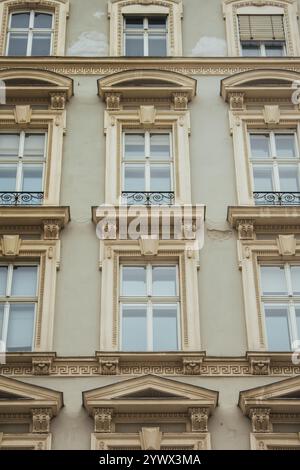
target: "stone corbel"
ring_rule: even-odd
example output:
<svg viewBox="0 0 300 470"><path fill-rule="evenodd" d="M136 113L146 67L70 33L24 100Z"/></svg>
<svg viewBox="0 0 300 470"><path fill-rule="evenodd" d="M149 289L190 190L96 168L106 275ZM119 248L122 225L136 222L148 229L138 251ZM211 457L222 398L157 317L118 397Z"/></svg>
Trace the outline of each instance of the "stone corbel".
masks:
<svg viewBox="0 0 300 470"><path fill-rule="evenodd" d="M62 92L57 92L53 93L50 93L51 109L60 110L64 110L66 105L66 93Z"/></svg>
<svg viewBox="0 0 300 470"><path fill-rule="evenodd" d="M146 127L152 126L155 122L156 118L156 110L154 106L140 106L139 112L139 116L140 124Z"/></svg>
<svg viewBox="0 0 300 470"><path fill-rule="evenodd" d="M268 358L262 358L258 357L256 358L250 358L250 370L252 375L269 375L270 373L270 359Z"/></svg>
<svg viewBox="0 0 300 470"><path fill-rule="evenodd" d="M296 247L297 243L296 239L294 235L279 235L277 239L277 243L279 252L280 255L285 256L294 256L296 253Z"/></svg>
<svg viewBox="0 0 300 470"><path fill-rule="evenodd" d="M32 432L35 433L49 433L50 431L50 424L52 416L52 412L51 408L36 408L38 409L33 409L31 410L32 420Z"/></svg>
<svg viewBox="0 0 300 470"><path fill-rule="evenodd" d="M104 433L109 433L113 432L112 421L113 411L115 411L111 408L94 408L93 412L94 420L94 430L95 432Z"/></svg>
<svg viewBox="0 0 300 470"><path fill-rule="evenodd" d="M254 220L248 219L244 219L246 220L237 220L236 224L236 228L238 232L239 239L242 240L253 240L254 238L255 231L254 226Z"/></svg>
<svg viewBox="0 0 300 470"><path fill-rule="evenodd" d="M44 240L58 240L60 232L61 226L60 222L57 220L44 220L43 223Z"/></svg>
<svg viewBox="0 0 300 470"><path fill-rule="evenodd" d="M280 109L278 105L265 105L264 108L263 113L265 124L270 125L278 124L280 121Z"/></svg>
<svg viewBox="0 0 300 470"><path fill-rule="evenodd" d="M189 409L189 414L191 422L191 428L192 432L208 432L208 426L209 408L203 408L205 407L201 408L193 408Z"/></svg>
<svg viewBox="0 0 300 470"><path fill-rule="evenodd" d="M25 127L30 124L31 120L32 112L31 106L29 105L16 105L14 109L14 115L16 124L17 124L21 127Z"/></svg>
<svg viewBox="0 0 300 470"><path fill-rule="evenodd" d="M155 256L158 254L159 246L159 240L157 236L152 236L148 237L146 236L142 236L139 240L140 247L142 256Z"/></svg>
<svg viewBox="0 0 300 470"><path fill-rule="evenodd" d="M119 371L119 358L117 357L109 357L101 358L100 356L99 361L99 369L100 375L118 375Z"/></svg>
<svg viewBox="0 0 300 470"><path fill-rule="evenodd" d="M140 439L141 445L142 450L160 450L162 437L162 434L159 427L155 427L157 428L142 428L142 429L139 434L140 435Z"/></svg>
<svg viewBox="0 0 300 470"><path fill-rule="evenodd" d="M235 92L237 93L230 93L229 95L229 99L230 109L233 111L241 111L245 109L245 104L244 100L245 98L245 94L243 93L239 93Z"/></svg>
<svg viewBox="0 0 300 470"><path fill-rule="evenodd" d="M251 408L250 411L249 416L251 420L252 428L252 432L257 433L267 433L272 432L273 429L270 417L271 409L267 408Z"/></svg>
<svg viewBox="0 0 300 470"><path fill-rule="evenodd" d="M183 358L183 371L184 375L200 375L201 373L201 367L203 360L203 358L196 358L191 357L187 358Z"/></svg>
<svg viewBox="0 0 300 470"><path fill-rule="evenodd" d="M121 106L122 95L119 93L107 93L105 97L106 105L107 110L120 110Z"/></svg>
<svg viewBox="0 0 300 470"><path fill-rule="evenodd" d="M188 97L187 93L181 92L177 92L172 95L173 98L174 110L186 110L188 106Z"/></svg>
<svg viewBox="0 0 300 470"><path fill-rule="evenodd" d="M2 238L2 250L3 256L18 256L21 247L22 241L19 235L3 235Z"/></svg>
<svg viewBox="0 0 300 470"><path fill-rule="evenodd" d="M32 371L33 375L43 376L48 375L50 375L50 371L53 359L50 357L33 357L32 360Z"/></svg>

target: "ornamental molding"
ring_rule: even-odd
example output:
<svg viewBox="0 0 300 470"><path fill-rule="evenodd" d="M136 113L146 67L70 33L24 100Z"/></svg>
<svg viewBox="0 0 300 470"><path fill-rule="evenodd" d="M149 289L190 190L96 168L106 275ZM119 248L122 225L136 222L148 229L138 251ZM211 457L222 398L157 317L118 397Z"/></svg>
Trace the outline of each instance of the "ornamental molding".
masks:
<svg viewBox="0 0 300 470"><path fill-rule="evenodd" d="M30 377L47 375L51 377L84 377L117 376L123 377L138 376L148 374L159 375L167 377L202 377L249 377L253 376L284 377L292 377L300 374L300 364L296 365L292 361L292 353L248 352L245 357L230 358L205 356L205 353L176 353L172 354L148 353L133 354L123 353L105 353L97 352L94 357L60 357L53 353L23 353L21 358L18 353L6 353L6 364L0 364L0 374L9 377Z"/></svg>
<svg viewBox="0 0 300 470"><path fill-rule="evenodd" d="M21 59L8 57L0 57L0 70L9 72L12 68L17 69L21 69L25 66L31 69L36 70L52 72L64 75L107 75L136 69L157 70L172 72L177 72L188 75L230 76L244 72L249 72L263 68L271 72L278 69L288 72L293 72L300 73L300 58L280 58L276 59L270 58L257 59L239 58L179 58L175 59L171 58L165 59L125 59L104 57L99 59L91 58L74 58L66 57L47 58L47 62L43 59L34 58L30 57Z"/></svg>

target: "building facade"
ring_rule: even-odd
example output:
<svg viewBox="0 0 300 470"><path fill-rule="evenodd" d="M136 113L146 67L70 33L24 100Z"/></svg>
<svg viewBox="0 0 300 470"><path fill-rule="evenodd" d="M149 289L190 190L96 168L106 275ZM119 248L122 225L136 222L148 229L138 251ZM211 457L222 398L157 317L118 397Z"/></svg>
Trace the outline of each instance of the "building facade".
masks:
<svg viewBox="0 0 300 470"><path fill-rule="evenodd" d="M300 61L299 0L30 0L0 0L0 338L1 342L0 387L0 449L213 449L300 449L300 425ZM151 214L155 212L156 232L149 231ZM169 236L163 233L168 213L171 221ZM197 227L202 238L197 247L193 235ZM137 237L124 237L132 228ZM99 239L103 227L106 239ZM174 236L179 225L181 236ZM110 220L108 208L115 214Z"/></svg>

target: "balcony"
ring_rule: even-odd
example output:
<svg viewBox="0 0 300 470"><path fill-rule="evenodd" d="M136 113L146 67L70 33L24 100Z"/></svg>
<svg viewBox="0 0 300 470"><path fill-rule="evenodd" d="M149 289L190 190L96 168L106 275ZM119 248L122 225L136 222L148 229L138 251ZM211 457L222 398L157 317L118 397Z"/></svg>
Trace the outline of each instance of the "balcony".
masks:
<svg viewBox="0 0 300 470"><path fill-rule="evenodd" d="M6 191L4 192L0 192L0 206L19 206L23 205L30 206L42 205L44 198L44 192L12 192Z"/></svg>
<svg viewBox="0 0 300 470"><path fill-rule="evenodd" d="M170 206L174 205L175 199L175 192L134 192L126 191L122 193L122 203L129 205L142 205L146 206L161 205L166 205Z"/></svg>
<svg viewBox="0 0 300 470"><path fill-rule="evenodd" d="M283 206L300 206L300 192L254 192L253 195L255 205L262 205Z"/></svg>

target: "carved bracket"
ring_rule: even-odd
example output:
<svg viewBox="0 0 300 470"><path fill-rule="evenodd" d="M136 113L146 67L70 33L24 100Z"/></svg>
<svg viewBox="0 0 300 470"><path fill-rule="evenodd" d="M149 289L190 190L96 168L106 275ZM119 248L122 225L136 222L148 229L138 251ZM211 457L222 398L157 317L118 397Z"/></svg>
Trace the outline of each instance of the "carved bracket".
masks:
<svg viewBox="0 0 300 470"><path fill-rule="evenodd" d="M187 93L181 92L177 92L172 95L173 99L174 107L175 110L186 110L188 106L188 97Z"/></svg>
<svg viewBox="0 0 300 470"><path fill-rule="evenodd" d="M64 110L66 105L66 93L62 92L58 92L54 93L50 93L51 103L51 108L53 109L60 110Z"/></svg>
<svg viewBox="0 0 300 470"><path fill-rule="evenodd" d="M250 361L250 366L251 374L256 375L269 375L270 373L270 359L266 358L251 358Z"/></svg>
<svg viewBox="0 0 300 470"><path fill-rule="evenodd" d="M160 429L159 427L153 428L143 428L142 429L139 434L140 434L141 448L144 450L160 450L162 437L162 432L161 434Z"/></svg>
<svg viewBox="0 0 300 470"><path fill-rule="evenodd" d="M99 365L100 363L99 371L101 375L117 375L119 372L119 358L117 357L108 357L104 358L99 358Z"/></svg>
<svg viewBox="0 0 300 470"><path fill-rule="evenodd" d="M20 235L3 235L2 238L2 250L3 256L18 256L21 246L22 241L19 236Z"/></svg>
<svg viewBox="0 0 300 470"><path fill-rule="evenodd" d="M20 127L24 126L26 127L31 121L32 110L30 105L16 105L14 111L15 121Z"/></svg>
<svg viewBox="0 0 300 470"><path fill-rule="evenodd" d="M45 220L43 221L44 239L47 240L58 240L61 227L61 225L60 221L56 220Z"/></svg>
<svg viewBox="0 0 300 470"><path fill-rule="evenodd" d="M250 411L249 416L251 420L252 426L252 431L258 433L272 432L273 429L270 417L271 409L267 408L251 408Z"/></svg>
<svg viewBox="0 0 300 470"><path fill-rule="evenodd" d="M250 219L246 219L244 220L237 220L236 224L236 228L238 232L239 239L242 240L253 240L254 238L255 229L254 225L255 221Z"/></svg>
<svg viewBox="0 0 300 470"><path fill-rule="evenodd" d="M35 375L42 375L42 376L46 375L50 375L50 371L52 363L52 358L46 358L42 357L38 358L39 357L33 357L32 360L32 373Z"/></svg>
<svg viewBox="0 0 300 470"><path fill-rule="evenodd" d="M49 433L50 431L50 424L52 416L52 412L51 408L36 408L38 409L33 409L31 410L32 418L32 432L35 433Z"/></svg>
<svg viewBox="0 0 300 470"><path fill-rule="evenodd" d="M245 95L244 93L230 93L229 96L229 100L230 108L232 111L243 110L245 109L245 105L244 101Z"/></svg>
<svg viewBox="0 0 300 470"><path fill-rule="evenodd" d="M192 432L208 432L208 426L209 408L192 408L190 409L189 410L189 415L191 420L191 424Z"/></svg>
<svg viewBox="0 0 300 470"><path fill-rule="evenodd" d="M119 110L121 106L122 95L119 93L107 93L105 97L106 104L107 110Z"/></svg>
<svg viewBox="0 0 300 470"><path fill-rule="evenodd" d="M201 365L203 361L203 358L194 358L191 357L187 358L183 358L183 371L185 375L200 375L201 373Z"/></svg>
<svg viewBox="0 0 300 470"><path fill-rule="evenodd" d="M95 432L104 433L109 433L113 432L112 425L112 421L113 411L115 411L111 408L94 408L93 412L94 420L94 430Z"/></svg>

